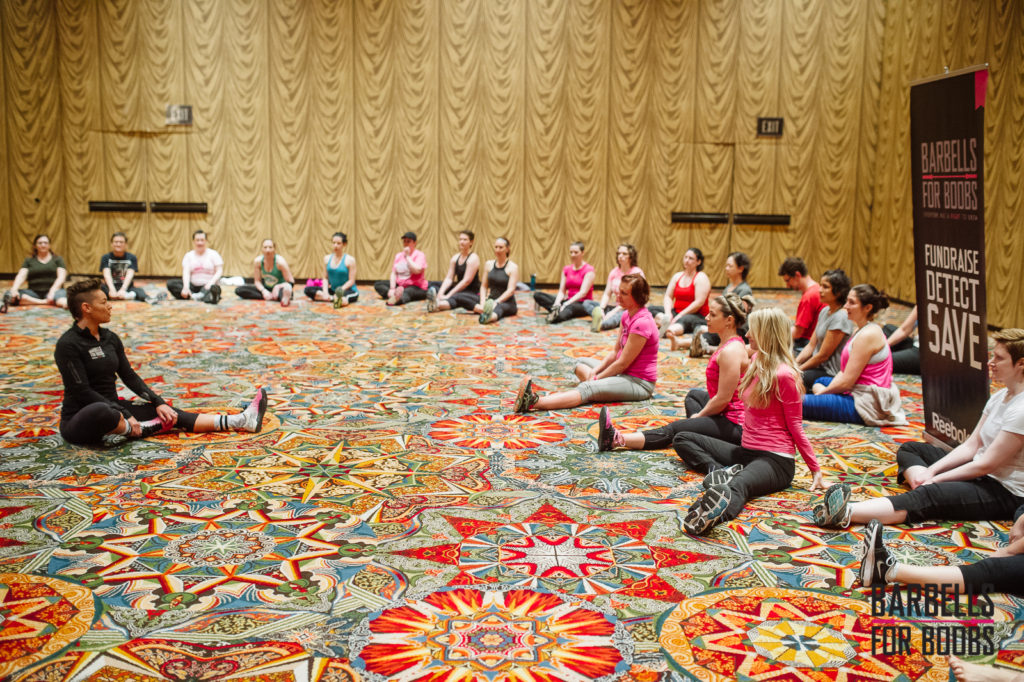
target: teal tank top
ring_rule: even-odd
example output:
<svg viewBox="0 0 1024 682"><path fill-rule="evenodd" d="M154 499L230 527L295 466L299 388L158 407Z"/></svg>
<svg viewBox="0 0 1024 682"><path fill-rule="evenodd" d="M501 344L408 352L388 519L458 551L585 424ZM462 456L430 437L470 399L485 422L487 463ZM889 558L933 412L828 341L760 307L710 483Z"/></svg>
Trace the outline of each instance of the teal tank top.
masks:
<svg viewBox="0 0 1024 682"><path fill-rule="evenodd" d="M328 278L328 283L331 290L337 290L349 280L349 271L347 265L345 256L342 257L340 262L337 267L332 267L333 255L327 257L326 267ZM355 284L351 289L356 292Z"/></svg>

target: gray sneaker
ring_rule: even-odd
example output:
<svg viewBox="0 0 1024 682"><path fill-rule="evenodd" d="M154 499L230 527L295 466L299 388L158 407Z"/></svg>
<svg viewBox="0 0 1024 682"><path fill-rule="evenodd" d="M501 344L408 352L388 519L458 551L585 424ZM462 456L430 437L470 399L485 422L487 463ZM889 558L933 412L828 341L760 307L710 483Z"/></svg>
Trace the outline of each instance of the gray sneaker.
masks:
<svg viewBox="0 0 1024 682"><path fill-rule="evenodd" d="M438 308L437 301L437 291L434 287L430 287L427 291L427 311L431 313L437 312Z"/></svg>
<svg viewBox="0 0 1024 682"><path fill-rule="evenodd" d="M732 479L736 475L743 469L743 465L736 464L726 468L717 468L708 473L704 478L702 482L703 488L708 489L716 485L727 485Z"/></svg>
<svg viewBox="0 0 1024 682"><path fill-rule="evenodd" d="M514 412L519 413L526 413L537 402L538 396L532 390L532 378L528 376L523 378L518 389L514 404Z"/></svg>
<svg viewBox="0 0 1024 682"><path fill-rule="evenodd" d="M702 535L708 532L711 528L720 523L728 508L732 495L731 489L723 485L714 485L702 493L691 506L684 519L684 530L691 535Z"/></svg>
<svg viewBox="0 0 1024 682"><path fill-rule="evenodd" d="M850 507L849 502L851 494L850 484L842 483L831 485L825 492L823 502L813 508L813 517L816 524L821 527L846 528L850 522Z"/></svg>

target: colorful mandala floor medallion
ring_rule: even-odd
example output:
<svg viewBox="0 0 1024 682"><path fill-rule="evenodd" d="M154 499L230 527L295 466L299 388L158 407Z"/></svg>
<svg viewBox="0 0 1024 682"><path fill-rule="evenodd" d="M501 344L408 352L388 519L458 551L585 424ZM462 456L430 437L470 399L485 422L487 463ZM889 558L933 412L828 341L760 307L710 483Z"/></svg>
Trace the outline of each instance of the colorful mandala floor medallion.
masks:
<svg viewBox="0 0 1024 682"><path fill-rule="evenodd" d="M825 680L845 679L923 681L947 680L946 657L922 654L922 632L914 626L910 628L910 652L889 656L880 645L880 627L890 624L871 617L870 602L811 590L753 587L710 591L685 600L658 620L660 646L670 665L676 670L703 680L719 681L764 679Z"/></svg>
<svg viewBox="0 0 1024 682"><path fill-rule="evenodd" d="M632 658L632 643L624 625L586 603L531 589L477 589L470 587L456 587L405 601L371 615L352 637L352 665L371 681L392 679L503 682L614 680L627 671Z"/></svg>
<svg viewBox="0 0 1024 682"><path fill-rule="evenodd" d="M89 630L96 614L96 607L92 593L88 588L46 576L9 573L0 573L0 679L7 679L7 676L54 654L76 641Z"/></svg>

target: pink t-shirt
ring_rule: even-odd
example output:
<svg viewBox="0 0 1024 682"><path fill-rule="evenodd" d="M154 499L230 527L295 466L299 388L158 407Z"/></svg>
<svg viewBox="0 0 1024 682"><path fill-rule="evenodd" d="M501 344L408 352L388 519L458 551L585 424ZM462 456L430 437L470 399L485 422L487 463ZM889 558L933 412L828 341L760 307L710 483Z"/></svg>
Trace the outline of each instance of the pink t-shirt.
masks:
<svg viewBox="0 0 1024 682"><path fill-rule="evenodd" d="M709 395L714 396L718 394L719 378L720 373L717 359L722 350L730 343L744 343L740 337L734 336L722 343L710 358L706 371L706 387ZM720 414L737 425L744 426L744 404L739 394L738 386L729 402Z"/></svg>
<svg viewBox="0 0 1024 682"><path fill-rule="evenodd" d="M412 263L421 269L420 274L412 274L403 251L398 252L393 261L393 272L395 275L396 285L404 287L409 286L414 286L419 288L426 289L428 285L426 274L427 260L425 254L418 249L413 251L409 258Z"/></svg>
<svg viewBox="0 0 1024 682"><path fill-rule="evenodd" d="M223 260L215 250L208 248L201 255L193 250L186 253L182 261L183 271L188 272L190 284L203 286L212 281L218 267L223 267Z"/></svg>
<svg viewBox="0 0 1024 682"><path fill-rule="evenodd" d="M607 281L606 290L609 294L610 298L610 302L614 305L622 277L628 274L637 274L645 278L645 276L641 268L634 266L627 272L623 272L619 266L616 266L609 274Z"/></svg>
<svg viewBox="0 0 1024 682"><path fill-rule="evenodd" d="M594 267L588 263L584 263L579 270L574 270L571 264L564 267L563 271L566 287L566 299L571 298L577 294L580 290L586 275L594 271ZM592 300L593 284L578 301Z"/></svg>
<svg viewBox="0 0 1024 682"><path fill-rule="evenodd" d="M751 388L743 394L745 410L743 435L741 443L744 448L767 451L784 456L793 457L798 449L811 472L819 471L820 467L812 447L802 427L802 398L794 372L789 366L782 364L776 370L777 390L766 407L753 407L747 401Z"/></svg>
<svg viewBox="0 0 1024 682"><path fill-rule="evenodd" d="M645 344L631 364L623 373L624 374L655 383L657 379L657 361L659 346L659 335L658 328L650 312L646 308L642 308L632 317L629 312L624 312L622 319L619 343L620 347L619 355L625 347L630 334L637 334L645 339Z"/></svg>

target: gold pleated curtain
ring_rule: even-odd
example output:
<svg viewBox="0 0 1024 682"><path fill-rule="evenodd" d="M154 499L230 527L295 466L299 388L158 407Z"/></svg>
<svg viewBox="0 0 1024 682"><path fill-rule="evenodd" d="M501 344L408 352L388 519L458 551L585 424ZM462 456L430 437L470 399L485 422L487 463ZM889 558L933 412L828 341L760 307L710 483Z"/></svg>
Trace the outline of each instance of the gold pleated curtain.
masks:
<svg viewBox="0 0 1024 682"><path fill-rule="evenodd" d="M36 233L46 232L74 272L94 272L114 230L126 231L144 274L176 276L194 229L205 228L231 274L249 275L262 238L272 237L299 277L319 275L332 232L345 231L362 279L385 277L402 232L415 230L431 264L429 277L440 280L458 230L473 229L481 255L488 255L495 237L506 236L524 275L556 282L570 242L580 239L603 280L619 241L633 242L652 284L665 284L689 245L703 249L713 283L723 284L722 263L731 249L751 254L753 286L778 286L777 265L788 254L802 254L815 274L838 265L906 300L914 297L909 170L909 82L943 71L988 61L991 72L986 120L986 208L990 323L1024 325L1018 263L1024 258L1024 203L1019 199L1024 162L1024 4L1010 0L828 0L73 0L6 0L0 4L0 156L3 271L15 270ZM671 211L791 214L788 227L670 224ZM207 215L89 213L88 200L207 202ZM186 127L163 125L167 104L192 104L195 124ZM782 139L758 138L757 116L785 117Z"/></svg>

